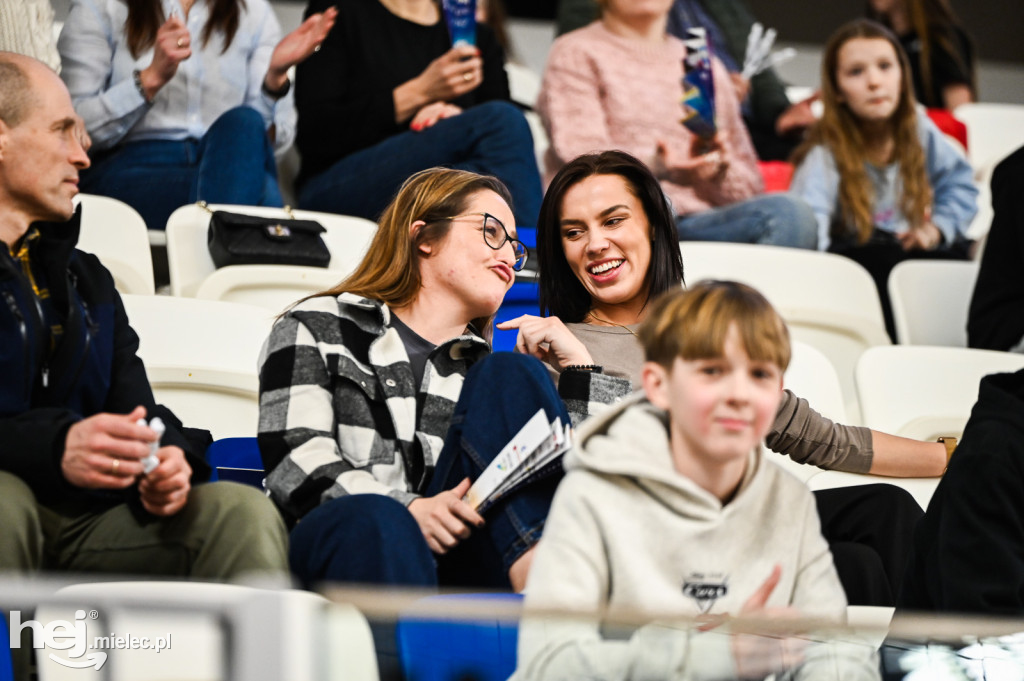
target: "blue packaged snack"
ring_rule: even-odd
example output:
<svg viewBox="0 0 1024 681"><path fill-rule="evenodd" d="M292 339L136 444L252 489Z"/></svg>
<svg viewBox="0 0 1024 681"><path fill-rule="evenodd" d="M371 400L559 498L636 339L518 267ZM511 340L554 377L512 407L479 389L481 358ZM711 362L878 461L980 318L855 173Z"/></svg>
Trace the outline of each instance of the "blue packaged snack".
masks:
<svg viewBox="0 0 1024 681"><path fill-rule="evenodd" d="M476 46L476 0L443 0L442 6L451 38L453 47L461 45Z"/></svg>
<svg viewBox="0 0 1024 681"><path fill-rule="evenodd" d="M707 42L705 29L698 27L689 29L690 36L685 42L687 53L683 63L684 75L682 81L683 93L681 103L683 110L682 124L689 130L702 139L709 140L714 137L717 131L717 126L715 121L714 86L710 52Z"/></svg>

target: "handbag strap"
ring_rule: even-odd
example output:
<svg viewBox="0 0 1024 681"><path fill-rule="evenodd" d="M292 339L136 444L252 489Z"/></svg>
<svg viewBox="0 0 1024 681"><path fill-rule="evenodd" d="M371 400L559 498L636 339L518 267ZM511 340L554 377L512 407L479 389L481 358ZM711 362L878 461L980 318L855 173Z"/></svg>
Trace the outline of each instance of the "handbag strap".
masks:
<svg viewBox="0 0 1024 681"><path fill-rule="evenodd" d="M195 203L201 209L212 215L214 212L209 206L206 201L199 200ZM297 220L297 219L290 205L285 205L283 209L291 220Z"/></svg>

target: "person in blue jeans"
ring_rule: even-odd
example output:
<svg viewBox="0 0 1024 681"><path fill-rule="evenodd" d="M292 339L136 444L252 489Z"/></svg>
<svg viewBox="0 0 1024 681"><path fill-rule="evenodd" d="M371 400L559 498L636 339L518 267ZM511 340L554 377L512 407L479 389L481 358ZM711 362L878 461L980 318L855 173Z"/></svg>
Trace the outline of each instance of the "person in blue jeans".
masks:
<svg viewBox="0 0 1024 681"><path fill-rule="evenodd" d="M425 168L443 166L492 175L501 180L516 198L514 212L518 225L534 227L543 195L531 134L523 113L511 103L503 51L488 25L477 25L476 44L453 46L439 3L429 0L349 0L338 4L337 25L324 42L322 50L296 68L296 105L299 112L297 143L302 161L297 183L299 204L302 208L354 215L376 220L407 177ZM311 0L306 13L323 11L337 0Z"/></svg>
<svg viewBox="0 0 1024 681"><path fill-rule="evenodd" d="M336 13L333 9L311 17L284 39L268 0L74 0L58 44L63 67L61 73L92 140L92 168L81 174L81 191L122 199L141 213L149 229L163 229L171 213L180 206L200 200L215 203L282 206L273 151L286 149L293 142L296 116L287 71L315 51L331 29Z"/></svg>
<svg viewBox="0 0 1024 681"><path fill-rule="evenodd" d="M529 356L489 352L493 316L527 257L525 247L517 240L510 195L500 180L455 169L433 168L410 177L381 217L377 236L356 271L332 289L299 302L277 320L265 346L260 371L259 443L270 497L294 527L291 533L290 566L302 583L337 581L427 586L448 585L521 589L557 483L557 474L515 491L480 515L462 500L474 479L539 409L566 424L571 419L543 364Z"/></svg>

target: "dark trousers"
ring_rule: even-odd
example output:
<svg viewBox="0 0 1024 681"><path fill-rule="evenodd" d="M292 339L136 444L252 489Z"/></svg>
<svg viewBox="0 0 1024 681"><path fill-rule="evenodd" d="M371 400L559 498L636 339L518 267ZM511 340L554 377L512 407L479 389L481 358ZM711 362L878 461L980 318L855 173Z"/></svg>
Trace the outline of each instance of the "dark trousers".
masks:
<svg viewBox="0 0 1024 681"><path fill-rule="evenodd" d="M402 503L381 495L353 495L330 500L305 516L291 532L290 564L295 575L305 584L334 581L431 587L439 585L481 588L509 588L508 568L539 539L560 475L560 471L513 492L484 513L486 524L442 557L433 555L413 517ZM467 375L432 480L423 494L428 497L452 488L465 478L475 479L538 409L543 408L549 421L558 415L567 424L570 418L545 367L534 358L510 353L495 353L475 365Z"/></svg>
<svg viewBox="0 0 1024 681"><path fill-rule="evenodd" d="M262 116L250 107L240 106L225 112L211 126L202 139L170 140L145 140L121 144L106 152L91 154L92 167L81 174L81 191L111 197L129 204L141 214L150 230L163 230L171 213L179 207L202 200L212 203L270 206L283 206L277 180L275 159Z"/></svg>
<svg viewBox="0 0 1024 681"><path fill-rule="evenodd" d="M894 606L912 545L913 530L924 512L908 492L893 485L881 483L821 490L814 492L823 533L830 546L839 576L850 605Z"/></svg>
<svg viewBox="0 0 1024 681"><path fill-rule="evenodd" d="M894 235L876 228L866 244L833 243L829 250L854 260L868 270L876 285L883 311L887 331L893 342L897 341L892 309L888 291L889 274L896 265L906 260L917 259L941 259L968 260L970 242L963 241L941 247L931 251L919 250L904 250Z"/></svg>
<svg viewBox="0 0 1024 681"><path fill-rule="evenodd" d="M513 210L518 226L536 227L543 192L529 126L522 112L508 102L492 101L469 108L457 116L441 120L425 130L402 132L343 158L326 170L308 179L299 190L300 208L359 216L376 221L404 181L416 172L436 166L442 166L496 176L506 184L514 200Z"/></svg>

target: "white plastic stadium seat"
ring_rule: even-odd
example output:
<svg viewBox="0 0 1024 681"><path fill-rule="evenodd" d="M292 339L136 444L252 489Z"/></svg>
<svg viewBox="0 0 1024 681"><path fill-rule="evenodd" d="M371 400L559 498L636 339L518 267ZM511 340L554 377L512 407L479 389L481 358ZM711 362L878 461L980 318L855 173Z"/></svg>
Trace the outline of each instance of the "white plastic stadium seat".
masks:
<svg viewBox="0 0 1024 681"><path fill-rule="evenodd" d="M292 266L258 266L285 269L283 273L266 275L289 283L287 292L275 296L268 293L270 286L263 286L257 293L250 290L259 284L260 271L252 271L253 277L240 272L237 276L220 274L229 269L243 269L257 266L234 266L217 271L210 256L207 244L209 213L195 204L178 208L167 221L167 246L171 293L176 296L198 297L205 281L215 273L219 274L204 292L204 296L224 300L255 303L279 313L289 304L308 294L322 290L339 282L354 270L366 252L376 232L376 224L363 218L300 210L294 211L295 218L316 220L327 230L322 236L331 254L331 261L327 269ZM289 217L282 209L246 206L214 205L211 209L265 216Z"/></svg>
<svg viewBox="0 0 1024 681"><path fill-rule="evenodd" d="M1024 355L963 348L912 346L874 347L865 351L857 365L856 378L865 425L875 430L927 441L945 435L960 437L976 401L981 378L989 373L1010 372L1024 368ZM926 508L939 478L899 479L825 471L808 481L812 490L883 481L903 486Z"/></svg>
<svg viewBox="0 0 1024 681"><path fill-rule="evenodd" d="M117 290L123 294L154 294L155 289L152 259L146 225L140 214L129 205L113 198L79 193L76 202L82 206L81 230L77 246L82 250L96 255L113 276Z"/></svg>
<svg viewBox="0 0 1024 681"><path fill-rule="evenodd" d="M966 326L970 301L979 267L978 262L943 260L909 260L896 265L890 273L888 285L898 342L904 345L928 345L958 347L967 347Z"/></svg>
<svg viewBox="0 0 1024 681"><path fill-rule="evenodd" d="M274 320L274 314L265 308L235 303L163 296L140 296L126 295L124 301L129 322L140 338L139 355L145 365L156 400L170 408L186 425L210 430L216 439L227 437L255 437L258 424L258 356Z"/></svg>
<svg viewBox="0 0 1024 681"><path fill-rule="evenodd" d="M795 339L792 343L792 359L784 377L783 385L798 396L807 400L811 407L824 416L838 423L846 423L846 411L839 379L833 366L824 354L812 346ZM823 470L814 466L798 463L788 456L774 453L766 449L766 456L805 482Z"/></svg>
<svg viewBox="0 0 1024 681"><path fill-rule="evenodd" d="M691 284L704 279L723 279L739 281L755 287L776 307L788 324L792 337L818 348L829 358L840 379L849 422L859 423L859 412L853 374L856 360L867 347L891 344L886 332L880 303L875 285L867 271L852 260L833 254L807 250L762 245L685 241L680 244L687 283Z"/></svg>
<svg viewBox="0 0 1024 681"><path fill-rule="evenodd" d="M50 656L75 663L89 655L72 659L73 650L39 649L37 656L40 681L81 681L113 679L119 681L205 681L215 679L284 679L306 681L329 678L377 681L379 677L371 632L365 617L354 606L331 603L315 593L293 590L271 590L227 584L161 581L76 584L57 591L58 604L43 605L33 617L43 625L59 620L76 623L75 611L83 611L87 643L97 646L88 654L106 654L100 669L67 667ZM101 637L134 637L140 640L138 649L105 648ZM141 638L148 638L149 649L143 649ZM153 648L165 645L159 653Z"/></svg>
<svg viewBox="0 0 1024 681"><path fill-rule="evenodd" d="M966 125L968 136L968 154L972 167L978 170L994 165L1024 144L1024 106L1015 104L987 103L964 103L956 108L954 116Z"/></svg>

